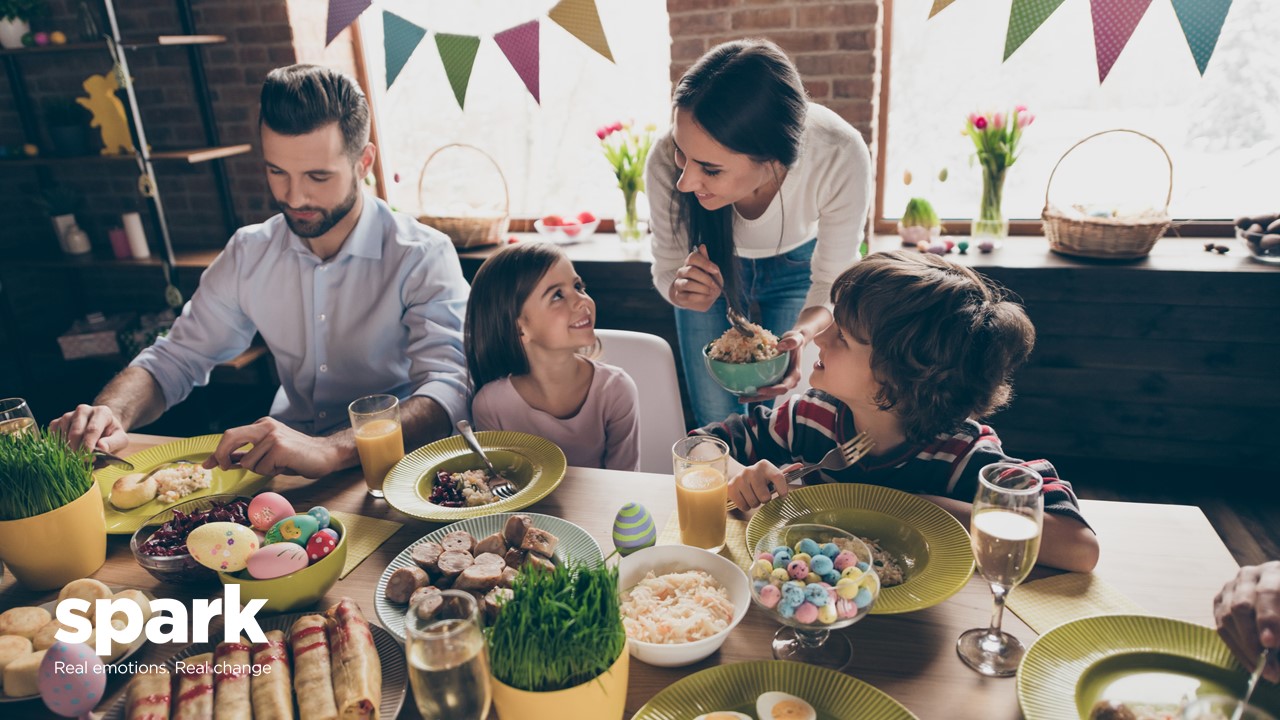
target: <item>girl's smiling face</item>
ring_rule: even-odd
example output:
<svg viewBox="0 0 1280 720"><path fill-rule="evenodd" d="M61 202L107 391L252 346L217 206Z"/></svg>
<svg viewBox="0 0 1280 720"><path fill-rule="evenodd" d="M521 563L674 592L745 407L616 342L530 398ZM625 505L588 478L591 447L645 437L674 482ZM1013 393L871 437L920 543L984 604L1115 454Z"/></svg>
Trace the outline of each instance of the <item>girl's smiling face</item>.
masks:
<svg viewBox="0 0 1280 720"><path fill-rule="evenodd" d="M875 379L871 364L871 346L843 329L834 320L814 338L814 343L819 349L819 359L815 364L809 381L813 387L826 391L850 406L869 406L878 407L874 399L880 391L880 383Z"/></svg>
<svg viewBox="0 0 1280 720"><path fill-rule="evenodd" d="M683 171L675 187L682 192L692 192L704 209L713 211L750 197L757 191L776 181L776 172L771 163L760 163L747 155L728 150L697 124L690 110L678 109L674 116L672 135L675 144L674 162Z"/></svg>
<svg viewBox="0 0 1280 720"><path fill-rule="evenodd" d="M596 344L594 329L595 303L587 293L585 286L567 258L561 258L546 273L526 300L517 321L523 345L528 349L533 346L548 350L575 350Z"/></svg>

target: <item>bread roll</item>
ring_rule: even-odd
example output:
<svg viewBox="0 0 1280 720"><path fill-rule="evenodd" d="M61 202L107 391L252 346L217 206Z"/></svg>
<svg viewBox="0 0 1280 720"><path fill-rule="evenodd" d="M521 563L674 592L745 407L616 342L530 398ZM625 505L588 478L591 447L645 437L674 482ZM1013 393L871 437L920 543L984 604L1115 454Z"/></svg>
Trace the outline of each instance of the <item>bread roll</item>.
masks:
<svg viewBox="0 0 1280 720"><path fill-rule="evenodd" d="M29 639L34 637L39 630L49 623L52 617L48 611L39 607L15 607L0 614L0 635L18 635Z"/></svg>
<svg viewBox="0 0 1280 720"><path fill-rule="evenodd" d="M118 509L127 510L139 507L155 499L158 491L158 484L154 475L142 473L131 473L118 478L113 484L109 502Z"/></svg>
<svg viewBox="0 0 1280 720"><path fill-rule="evenodd" d="M5 695L11 697L21 697L39 694L38 679L39 668L47 651L42 650L22 655L12 661L5 667L3 675L3 687Z"/></svg>

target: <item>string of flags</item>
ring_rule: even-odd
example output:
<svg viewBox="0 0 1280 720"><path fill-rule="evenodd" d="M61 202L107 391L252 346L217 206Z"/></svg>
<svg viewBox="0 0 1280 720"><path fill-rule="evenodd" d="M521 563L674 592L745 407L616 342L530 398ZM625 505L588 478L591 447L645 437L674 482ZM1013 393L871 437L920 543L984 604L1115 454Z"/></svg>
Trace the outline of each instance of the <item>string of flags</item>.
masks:
<svg viewBox="0 0 1280 720"><path fill-rule="evenodd" d="M387 89L391 87L412 55L429 33L433 36L437 51L444 65L447 77L459 106L465 109L465 101L474 63L483 39L478 36L434 32L385 9L382 13ZM542 17L494 33L492 39L535 100L540 103L540 32ZM562 0L548 11L546 18L560 26L589 47L610 61L614 61L594 0ZM327 22L326 45L372 5L372 0L329 0Z"/></svg>
<svg viewBox="0 0 1280 720"><path fill-rule="evenodd" d="M1153 0L1089 0L1090 5L1097 64L1100 84L1104 81ZM1215 48L1233 0L1170 0L1200 74L1204 74ZM1006 61L1066 0L1013 0L1005 43L1004 57ZM957 0L933 0L929 18L933 17Z"/></svg>

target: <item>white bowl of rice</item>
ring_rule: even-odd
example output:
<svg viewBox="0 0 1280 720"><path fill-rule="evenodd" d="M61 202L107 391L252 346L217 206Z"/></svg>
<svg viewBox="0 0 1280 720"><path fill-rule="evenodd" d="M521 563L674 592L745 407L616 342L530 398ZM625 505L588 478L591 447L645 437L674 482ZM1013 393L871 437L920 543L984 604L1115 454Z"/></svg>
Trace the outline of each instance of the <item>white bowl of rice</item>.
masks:
<svg viewBox="0 0 1280 720"><path fill-rule="evenodd" d="M619 585L622 614L632 656L650 665L665 667L679 667L697 662L716 652L745 615L751 604L750 584L746 573L731 561L717 554L685 545L665 545L646 548L621 559Z"/></svg>

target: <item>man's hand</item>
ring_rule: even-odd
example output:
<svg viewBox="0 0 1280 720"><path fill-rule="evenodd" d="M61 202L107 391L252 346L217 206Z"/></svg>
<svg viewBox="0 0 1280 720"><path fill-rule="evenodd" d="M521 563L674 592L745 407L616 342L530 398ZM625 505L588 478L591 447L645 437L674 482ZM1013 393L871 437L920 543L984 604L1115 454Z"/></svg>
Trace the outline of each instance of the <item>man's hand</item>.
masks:
<svg viewBox="0 0 1280 720"><path fill-rule="evenodd" d="M110 407L103 405L93 406L82 404L50 423L50 430L64 435L72 448L84 448L88 450L101 450L113 454L121 451L129 444L125 427Z"/></svg>
<svg viewBox="0 0 1280 720"><path fill-rule="evenodd" d="M291 474L311 478L317 478L341 469L340 451L332 438L317 438L299 432L268 416L252 424L227 430L215 450L203 464L206 469L219 468L223 470L239 467L262 475ZM239 449L250 443L254 447L239 457Z"/></svg>
<svg viewBox="0 0 1280 720"><path fill-rule="evenodd" d="M1280 647L1280 561L1273 561L1259 566L1248 566L1241 568L1237 576L1227 583L1215 598L1214 614L1219 634L1247 670L1253 670L1264 647L1273 650L1262 675L1271 682L1280 682L1280 668L1275 650Z"/></svg>

